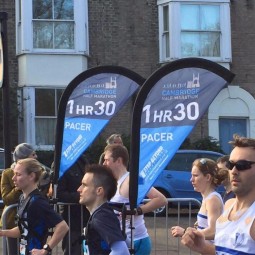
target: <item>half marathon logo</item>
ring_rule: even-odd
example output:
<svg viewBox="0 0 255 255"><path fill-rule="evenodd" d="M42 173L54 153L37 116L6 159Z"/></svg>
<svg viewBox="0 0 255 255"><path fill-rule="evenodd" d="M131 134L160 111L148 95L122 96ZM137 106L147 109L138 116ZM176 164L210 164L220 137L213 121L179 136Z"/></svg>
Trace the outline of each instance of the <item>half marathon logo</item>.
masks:
<svg viewBox="0 0 255 255"><path fill-rule="evenodd" d="M189 81L182 83L173 83L165 84L163 85L162 96L162 100L174 100L172 99L178 100L193 99L197 99L200 91L200 85L199 76L199 72L197 75L193 73L193 79Z"/></svg>
<svg viewBox="0 0 255 255"><path fill-rule="evenodd" d="M91 98L91 97L96 98L116 98L117 94L117 77L115 76L111 76L109 82L101 83L97 83L86 85L85 86L84 93L84 97Z"/></svg>

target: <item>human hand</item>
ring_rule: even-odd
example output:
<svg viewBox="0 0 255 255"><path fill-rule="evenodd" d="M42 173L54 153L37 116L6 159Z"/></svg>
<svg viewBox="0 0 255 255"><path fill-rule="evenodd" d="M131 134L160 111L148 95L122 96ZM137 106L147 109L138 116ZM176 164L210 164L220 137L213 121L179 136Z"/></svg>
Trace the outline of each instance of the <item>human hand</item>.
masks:
<svg viewBox="0 0 255 255"><path fill-rule="evenodd" d="M174 237L182 237L185 232L185 229L179 226L173 226L171 229L171 233L173 236Z"/></svg>
<svg viewBox="0 0 255 255"><path fill-rule="evenodd" d="M48 251L44 249L32 249L30 252L31 255L47 255L48 253Z"/></svg>
<svg viewBox="0 0 255 255"><path fill-rule="evenodd" d="M182 235L181 243L186 246L190 248L192 250L201 253L203 252L203 248L206 244L206 242L203 234L199 231L194 228L188 227L190 228L187 228L183 236Z"/></svg>

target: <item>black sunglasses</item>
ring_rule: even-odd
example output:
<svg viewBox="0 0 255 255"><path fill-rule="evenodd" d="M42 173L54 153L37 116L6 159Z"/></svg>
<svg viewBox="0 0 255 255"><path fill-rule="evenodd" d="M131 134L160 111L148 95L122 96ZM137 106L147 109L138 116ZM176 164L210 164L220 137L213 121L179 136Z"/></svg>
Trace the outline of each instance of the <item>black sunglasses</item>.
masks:
<svg viewBox="0 0 255 255"><path fill-rule="evenodd" d="M255 162L251 161L244 160L240 160L236 162L229 161L226 163L226 167L231 170L232 170L235 166L238 171L242 171L250 169L252 166L252 164L255 164Z"/></svg>

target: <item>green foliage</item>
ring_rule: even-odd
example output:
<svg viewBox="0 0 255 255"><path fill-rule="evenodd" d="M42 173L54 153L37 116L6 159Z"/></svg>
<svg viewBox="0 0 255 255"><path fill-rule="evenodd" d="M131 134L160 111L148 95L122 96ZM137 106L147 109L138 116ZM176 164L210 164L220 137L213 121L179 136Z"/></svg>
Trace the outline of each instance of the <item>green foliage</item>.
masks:
<svg viewBox="0 0 255 255"><path fill-rule="evenodd" d="M180 147L180 149L192 149L192 145L190 139L188 138L186 138Z"/></svg>
<svg viewBox="0 0 255 255"><path fill-rule="evenodd" d="M221 148L219 142L214 138L209 136L201 139L200 139L193 143L194 149L206 150L210 150L212 151L224 153Z"/></svg>
<svg viewBox="0 0 255 255"><path fill-rule="evenodd" d="M222 150L218 140L217 140L214 138L209 136L196 140L195 142L191 143L189 138L185 140L180 149L189 149L206 150L213 151L217 152L224 153Z"/></svg>

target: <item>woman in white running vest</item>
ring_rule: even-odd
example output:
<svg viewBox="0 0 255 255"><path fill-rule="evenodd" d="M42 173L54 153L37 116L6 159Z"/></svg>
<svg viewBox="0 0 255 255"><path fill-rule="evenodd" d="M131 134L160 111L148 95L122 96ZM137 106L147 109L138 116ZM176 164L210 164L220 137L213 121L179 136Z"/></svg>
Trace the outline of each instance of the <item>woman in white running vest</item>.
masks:
<svg viewBox="0 0 255 255"><path fill-rule="evenodd" d="M181 242L192 250L203 255L231 255L235 254L242 255L255 255L255 184L255 139L251 138L241 137L238 135L234 135L234 139L230 142L234 147L230 155L229 161L227 162L226 166L229 170L230 176L231 190L235 193L236 197L228 200L225 204L224 213L216 220L216 227L215 240L214 244L207 241L201 233L201 232L193 228L188 228L182 238Z"/></svg>
<svg viewBox="0 0 255 255"><path fill-rule="evenodd" d="M191 182L193 186L195 191L200 192L203 198L201 207L197 215L197 220L196 224L197 229L203 233L204 237L208 240L213 241L215 233L215 226L217 218L222 214L223 210L223 203L221 195L215 191L216 187L222 182L222 179L219 179L218 172L218 168L216 162L210 159L206 158L201 158L195 160L192 165L191 178ZM179 226L174 226L171 228L171 232L174 237L180 237L184 235L185 229Z"/></svg>

